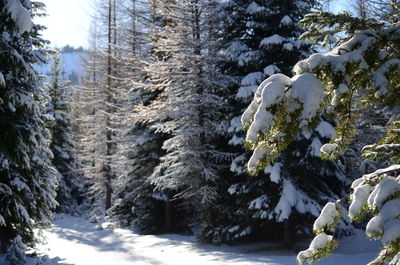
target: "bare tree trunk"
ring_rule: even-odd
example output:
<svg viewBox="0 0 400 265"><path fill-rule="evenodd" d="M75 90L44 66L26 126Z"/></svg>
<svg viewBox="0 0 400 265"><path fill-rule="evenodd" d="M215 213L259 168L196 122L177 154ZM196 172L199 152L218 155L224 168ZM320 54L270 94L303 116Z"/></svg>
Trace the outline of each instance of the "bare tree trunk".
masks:
<svg viewBox="0 0 400 265"><path fill-rule="evenodd" d="M106 153L107 159L106 163L103 168L104 171L106 195L105 210L109 209L111 206L111 197L112 193L111 184L111 175L112 177L111 168L111 160L112 136L112 132L110 128L110 119L109 115L111 111L112 95L111 87L112 83L111 77L112 71L112 57L111 59L112 53L112 14L112 0L109 0L108 13L108 42L107 65L107 86L106 90L107 96L108 110L106 114Z"/></svg>

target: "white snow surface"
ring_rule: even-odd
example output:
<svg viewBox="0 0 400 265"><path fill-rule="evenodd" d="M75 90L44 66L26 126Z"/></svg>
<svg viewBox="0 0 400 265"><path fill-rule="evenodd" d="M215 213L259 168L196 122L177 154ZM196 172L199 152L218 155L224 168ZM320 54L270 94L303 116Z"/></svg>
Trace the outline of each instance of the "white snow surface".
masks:
<svg viewBox="0 0 400 265"><path fill-rule="evenodd" d="M47 243L39 246L39 255L44 257L42 265L172 265L227 265L291 265L296 264L296 253L277 249L278 243L267 242L230 247L226 246L215 246L198 244L193 236L186 236L173 234L159 235L139 235L128 229L107 229L97 230L97 226L80 217L73 217L65 215L58 215L53 225L49 228L44 230L44 235L47 239ZM338 248L334 254L319 262L318 265L335 265L339 264L352 265L365 264L375 256L380 246L378 241L372 242L366 239L365 234L361 231L357 231L352 237L342 239ZM29 257L26 265L33 265L37 262ZM306 248L308 242L302 242L299 246L300 250ZM0 255L0 264L4 264L4 255Z"/></svg>

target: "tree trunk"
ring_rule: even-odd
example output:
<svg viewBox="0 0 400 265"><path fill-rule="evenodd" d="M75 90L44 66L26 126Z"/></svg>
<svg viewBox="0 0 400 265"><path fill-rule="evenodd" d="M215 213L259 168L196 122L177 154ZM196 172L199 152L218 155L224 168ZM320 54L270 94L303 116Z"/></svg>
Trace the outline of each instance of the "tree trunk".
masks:
<svg viewBox="0 0 400 265"><path fill-rule="evenodd" d="M286 219L283 223L283 232L282 243L282 247L286 249L291 249L293 245L294 242L293 241L294 239L289 219Z"/></svg>
<svg viewBox="0 0 400 265"><path fill-rule="evenodd" d="M166 199L165 204L165 231L167 232L171 232L172 230L171 213L171 209L170 200L168 199Z"/></svg>

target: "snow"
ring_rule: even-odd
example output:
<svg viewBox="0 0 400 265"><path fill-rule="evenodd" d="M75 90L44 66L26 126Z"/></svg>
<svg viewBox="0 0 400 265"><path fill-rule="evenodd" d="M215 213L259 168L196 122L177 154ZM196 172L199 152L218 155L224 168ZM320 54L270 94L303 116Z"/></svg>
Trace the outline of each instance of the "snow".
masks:
<svg viewBox="0 0 400 265"><path fill-rule="evenodd" d="M365 184L363 185L357 186L354 188L354 192L352 196L352 200L351 204L349 208L349 218L352 219L354 218L361 213L367 203L368 197L372 189L370 185L369 184ZM355 185L356 180L352 183ZM352 187L353 189L353 184Z"/></svg>
<svg viewBox="0 0 400 265"><path fill-rule="evenodd" d="M136 141L136 142L138 145L142 145L147 142L150 138L150 135L146 132L144 133L140 136L138 138Z"/></svg>
<svg viewBox="0 0 400 265"><path fill-rule="evenodd" d="M384 234L382 238L382 243L386 246L400 239L400 220L398 219L393 219L385 224L384 229Z"/></svg>
<svg viewBox="0 0 400 265"><path fill-rule="evenodd" d="M311 144L309 147L309 152L311 156L317 157L321 157L321 153L320 148L321 150L322 143L318 137L314 137Z"/></svg>
<svg viewBox="0 0 400 265"><path fill-rule="evenodd" d="M246 140L251 141L256 141L258 137L259 132L261 132L265 134L273 124L273 114L270 112L265 110L265 107L262 105L260 105L257 110L254 117L254 121L250 126L250 127L247 132L246 136Z"/></svg>
<svg viewBox="0 0 400 265"><path fill-rule="evenodd" d="M332 109L338 105L340 101L340 100L345 93L349 91L348 85L343 83L339 85L338 88L333 91L333 97L332 97L330 109Z"/></svg>
<svg viewBox="0 0 400 265"><path fill-rule="evenodd" d="M254 1L250 3L246 10L246 12L250 14L254 14L266 10L266 8L262 6L260 6L256 3Z"/></svg>
<svg viewBox="0 0 400 265"><path fill-rule="evenodd" d="M255 172L257 168L259 161L264 157L267 152L267 151L266 147L262 144L259 144L255 149L251 157L248 162L248 170L251 172Z"/></svg>
<svg viewBox="0 0 400 265"><path fill-rule="evenodd" d="M250 73L243 78L241 82L241 86L238 90L237 95L236 93L236 98L240 99L241 98L247 98L253 96L258 86L263 80L264 74L261 72L252 72L254 73Z"/></svg>
<svg viewBox="0 0 400 265"><path fill-rule="evenodd" d="M334 138L335 130L333 126L329 123L325 121L321 121L315 129L318 134L323 138L332 139Z"/></svg>
<svg viewBox="0 0 400 265"><path fill-rule="evenodd" d="M265 174L270 174L270 178L272 182L279 183L280 181L281 175L281 171L282 163L279 162L272 165L268 165L265 170L264 169Z"/></svg>
<svg viewBox="0 0 400 265"><path fill-rule="evenodd" d="M274 34L274 35L264 38L260 43L260 47L265 47L265 46L281 44L282 42L286 40L287 39L283 37L278 34Z"/></svg>
<svg viewBox="0 0 400 265"><path fill-rule="evenodd" d="M233 118L232 118L230 122L230 127L229 125L228 132L230 133L235 132L239 132L243 130L241 122L241 116L237 116Z"/></svg>
<svg viewBox="0 0 400 265"><path fill-rule="evenodd" d="M270 76L271 76L276 73L280 73L281 72L279 68L276 65L272 64L264 68L264 70L263 70L265 75Z"/></svg>
<svg viewBox="0 0 400 265"><path fill-rule="evenodd" d="M388 86L389 82L386 77L387 73L392 69L396 69L400 67L400 60L396 58L395 59L391 59L387 61L383 64L375 71L374 76L374 85L376 90L375 97L378 98L384 95L388 92Z"/></svg>
<svg viewBox="0 0 400 265"><path fill-rule="evenodd" d="M230 167L230 171L238 174L242 174L244 172L244 168L243 166L245 163L247 159L247 157L243 154L233 159Z"/></svg>
<svg viewBox="0 0 400 265"><path fill-rule="evenodd" d="M256 209L258 210L262 208L267 208L268 206L268 197L267 195L263 195L251 201L249 205L249 209Z"/></svg>
<svg viewBox="0 0 400 265"><path fill-rule="evenodd" d="M11 102L8 103L8 107L12 112L16 112L16 108L14 106Z"/></svg>
<svg viewBox="0 0 400 265"><path fill-rule="evenodd" d="M250 122L250 118L254 113L254 120L251 124L246 136L246 140L253 141L257 141L257 136L259 132L267 132L273 123L273 114L265 109L279 103L283 99L285 88L292 83L290 78L282 74L276 74L263 81L258 87L253 100L249 106L243 114L241 120L244 125Z"/></svg>
<svg viewBox="0 0 400 265"><path fill-rule="evenodd" d="M294 47L295 46L291 43L285 43L283 46L283 48L289 51L292 51Z"/></svg>
<svg viewBox="0 0 400 265"><path fill-rule="evenodd" d="M248 47L244 44L240 42L236 41L235 41L231 43L227 49L227 56L232 60L237 60L237 57L243 52L244 52L248 50Z"/></svg>
<svg viewBox="0 0 400 265"><path fill-rule="evenodd" d="M6 85L5 78L4 80L4 76L0 71L0 86L5 87Z"/></svg>
<svg viewBox="0 0 400 265"><path fill-rule="evenodd" d="M312 257L319 249L323 249L327 244L333 240L333 237L324 233L321 233L315 237L311 243L309 248L306 250L300 252L297 257L297 260L299 264L303 264L307 259Z"/></svg>
<svg viewBox="0 0 400 265"><path fill-rule="evenodd" d="M331 202L328 202L324 207L321 212L320 216L318 217L314 223L313 228L314 231L322 231L327 227L333 224L334 224L335 218L340 215L340 213L337 209L335 204Z"/></svg>
<svg viewBox="0 0 400 265"><path fill-rule="evenodd" d="M283 188L281 193L281 197L279 201L274 210L277 215L277 221L282 222L289 217L293 208L297 210L300 213L305 213L307 212L314 216L318 216L321 209L319 205L305 194L297 189L290 181L285 179L283 182Z"/></svg>
<svg viewBox="0 0 400 265"><path fill-rule="evenodd" d="M1 214L0 216L0 226L5 226L6 222L5 224L5 219L4 218Z"/></svg>
<svg viewBox="0 0 400 265"><path fill-rule="evenodd" d="M53 225L42 232L48 241L40 245L38 253L42 257L43 265L108 265L112 264L119 265L185 265L189 262L193 265L292 265L296 263L296 253L282 250L277 250L275 245L268 242L235 246L215 246L198 244L193 236L186 236L173 234L159 235L139 235L129 229L108 229L98 230L95 225L80 217L75 217L64 215L58 215ZM365 264L374 257L379 246L374 242L367 241L363 232L360 231L353 236L342 240L340 245L335 254L319 262L318 265L335 265L339 264L354 265ZM29 257L27 265L36 265L35 259ZM4 264L4 255L0 255L0 264ZM232 226L231 231L238 231L239 227Z"/></svg>
<svg viewBox="0 0 400 265"><path fill-rule="evenodd" d="M14 178L10 183L12 186L16 187L18 191L22 191L25 190L26 192L30 192L30 190L26 183L27 182L20 181L22 180L18 177Z"/></svg>
<svg viewBox="0 0 400 265"><path fill-rule="evenodd" d="M370 195L368 199L368 205L372 208L380 208L382 205L388 198L396 193L400 192L400 186L396 179L391 177L388 177L380 182L375 188Z"/></svg>
<svg viewBox="0 0 400 265"><path fill-rule="evenodd" d="M6 8L7 10L10 14L12 19L15 21L18 28L20 34L22 34L25 32L29 32L33 29L33 24L31 16L28 10L23 6L19 0L8 0L7 3Z"/></svg>
<svg viewBox="0 0 400 265"><path fill-rule="evenodd" d="M314 118L323 101L324 95L324 90L320 81L311 73L305 73L292 77L293 85L291 91L291 96L298 99L303 105L301 117L302 121L301 120L300 126L302 127L308 124L308 121Z"/></svg>
<svg viewBox="0 0 400 265"><path fill-rule="evenodd" d="M367 225L366 230L367 235L371 237L375 235L383 232L384 227L385 223L399 216L400 216L400 200L398 199L396 200L392 200L385 203L381 209L378 215L374 217L369 221Z"/></svg>
<svg viewBox="0 0 400 265"><path fill-rule="evenodd" d="M228 144L231 145L242 145L244 141L244 138L243 137L239 137L235 135L229 140Z"/></svg>
<svg viewBox="0 0 400 265"><path fill-rule="evenodd" d="M292 19L287 15L286 15L281 19L280 24L280 26L285 26L289 25L293 23Z"/></svg>
<svg viewBox="0 0 400 265"><path fill-rule="evenodd" d="M256 86L262 82L263 77L263 73L261 72L253 72L248 74L242 79L241 84L243 86L251 86L256 85Z"/></svg>
<svg viewBox="0 0 400 265"><path fill-rule="evenodd" d="M329 154L330 154L336 150L337 146L338 145L334 144L326 143L328 144L324 144L321 148L320 150L322 153Z"/></svg>

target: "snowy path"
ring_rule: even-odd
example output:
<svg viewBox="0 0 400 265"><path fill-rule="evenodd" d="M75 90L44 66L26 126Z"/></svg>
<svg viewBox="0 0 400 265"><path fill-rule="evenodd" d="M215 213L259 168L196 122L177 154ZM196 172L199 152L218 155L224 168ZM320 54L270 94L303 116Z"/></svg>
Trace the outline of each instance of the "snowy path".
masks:
<svg viewBox="0 0 400 265"><path fill-rule="evenodd" d="M47 241L46 245L41 246L41 251L49 257L44 265L145 265L232 265L296 265L295 253L264 251L253 251L258 248L256 245L235 247L220 247L196 244L193 237L176 235L146 236L138 235L131 231L123 229L105 230L97 230L94 225L81 218L60 215L51 228L44 231ZM358 238L354 244L347 239L337 253L316 265L357 265L366 264L374 255L375 246L369 246L367 241ZM345 254L351 251L357 251L355 255Z"/></svg>

